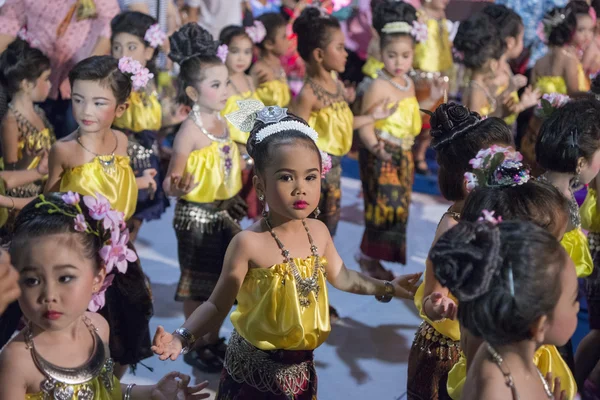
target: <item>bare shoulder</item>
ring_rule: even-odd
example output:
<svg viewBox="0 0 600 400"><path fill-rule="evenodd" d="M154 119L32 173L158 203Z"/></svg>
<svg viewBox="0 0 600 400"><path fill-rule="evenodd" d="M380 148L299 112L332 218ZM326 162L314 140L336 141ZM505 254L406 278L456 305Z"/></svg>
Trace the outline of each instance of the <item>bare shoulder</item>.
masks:
<svg viewBox="0 0 600 400"><path fill-rule="evenodd" d="M327 226L321 221L315 218L307 218L305 221L310 232L314 240L318 247L325 249L324 245L325 246L332 240L331 235Z"/></svg>
<svg viewBox="0 0 600 400"><path fill-rule="evenodd" d="M96 329L99 335L104 343L108 344L110 335L110 328L108 323L105 318L101 315L97 313L91 312L86 312L85 315L90 320L92 324Z"/></svg>
<svg viewBox="0 0 600 400"><path fill-rule="evenodd" d="M117 153L125 153L126 155L128 144L128 137L123 132L119 130L113 129L114 134L115 133L117 140Z"/></svg>
<svg viewBox="0 0 600 400"><path fill-rule="evenodd" d="M33 362L25 341L23 332L21 332L16 336L4 347L0 353L0 370L3 373L11 370L15 372L18 371L22 372L32 365Z"/></svg>

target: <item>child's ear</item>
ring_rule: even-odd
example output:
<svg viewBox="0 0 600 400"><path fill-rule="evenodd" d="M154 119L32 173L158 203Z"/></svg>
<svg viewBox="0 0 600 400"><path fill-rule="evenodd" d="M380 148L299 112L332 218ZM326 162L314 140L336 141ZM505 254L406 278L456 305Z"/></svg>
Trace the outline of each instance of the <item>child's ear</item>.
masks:
<svg viewBox="0 0 600 400"><path fill-rule="evenodd" d="M27 93L31 92L35 86L35 83L33 82L28 81L27 79L23 79L20 83L19 87L20 91Z"/></svg>
<svg viewBox="0 0 600 400"><path fill-rule="evenodd" d="M261 178L257 175L254 175L252 180L253 184L253 185L259 196L262 195L264 196L265 190L264 183L263 183Z"/></svg>
<svg viewBox="0 0 600 400"><path fill-rule="evenodd" d="M265 49L268 51L272 51L274 47L275 43L270 39L265 39L264 44Z"/></svg>
<svg viewBox="0 0 600 400"><path fill-rule="evenodd" d="M144 57L147 62L151 60L153 58L155 51L155 49L154 48L150 46L146 46L144 53Z"/></svg>
<svg viewBox="0 0 600 400"><path fill-rule="evenodd" d="M545 336L547 333L549 326L549 321L546 315L542 315L538 320L534 322L530 328L530 333L531 337L536 343L543 344L545 340Z"/></svg>
<svg viewBox="0 0 600 400"><path fill-rule="evenodd" d="M322 64L322 63L324 59L324 52L321 48L317 48L313 50L312 55L314 59L318 64Z"/></svg>
<svg viewBox="0 0 600 400"><path fill-rule="evenodd" d="M188 97L195 103L197 102L199 98L199 94L195 87L189 86L188 86L185 88L185 92Z"/></svg>
<svg viewBox="0 0 600 400"><path fill-rule="evenodd" d="M117 105L116 112L116 118L118 118L122 116L129 106L129 104L130 103L126 102L125 103Z"/></svg>
<svg viewBox="0 0 600 400"><path fill-rule="evenodd" d="M94 293L99 292L101 288L103 283L106 276L106 269L103 264L99 271L94 278L93 283L93 291Z"/></svg>
<svg viewBox="0 0 600 400"><path fill-rule="evenodd" d="M516 44L516 38L510 36L506 38L506 49L508 50L512 50Z"/></svg>

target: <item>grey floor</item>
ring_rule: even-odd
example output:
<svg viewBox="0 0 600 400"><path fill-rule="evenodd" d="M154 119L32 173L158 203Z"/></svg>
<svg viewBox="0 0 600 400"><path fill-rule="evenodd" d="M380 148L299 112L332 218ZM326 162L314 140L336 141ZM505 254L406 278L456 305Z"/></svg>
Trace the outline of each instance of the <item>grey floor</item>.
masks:
<svg viewBox="0 0 600 400"><path fill-rule="evenodd" d="M332 327L332 332L326 343L316 350L315 357L319 380L319 399L353 399L392 400L405 398L408 355L414 333L420 322L413 303L395 299L389 304L378 303L373 297L352 295L329 288L330 300L343 318ZM151 321L151 330L155 330L157 325L163 325L169 331L176 329L183 322L182 305L173 300L175 290L179 275L175 234L172 228L173 206L161 220L145 224L136 243L144 269L151 279L155 303L155 315ZM425 259L438 221L449 205L438 198L414 193L410 211L410 219L408 233L408 266L388 265L396 274L423 271ZM343 178L342 219L335 242L348 268L358 269L354 257L359 247L363 229L363 206L360 194L360 181ZM166 372L177 371L192 375L197 381L209 380L211 390L216 390L219 376L203 374L191 368L180 359L174 362L162 362L155 357L145 361L146 365L153 368L153 372L140 365L135 376L128 373L122 381L142 384L157 382ZM233 327L228 319L221 330L221 336L229 336Z"/></svg>

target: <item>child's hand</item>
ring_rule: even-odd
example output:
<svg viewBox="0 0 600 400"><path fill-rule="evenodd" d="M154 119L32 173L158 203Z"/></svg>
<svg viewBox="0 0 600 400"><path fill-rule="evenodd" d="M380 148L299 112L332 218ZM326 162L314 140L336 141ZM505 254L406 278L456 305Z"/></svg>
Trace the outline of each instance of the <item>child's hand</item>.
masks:
<svg viewBox="0 0 600 400"><path fill-rule="evenodd" d="M199 183L195 181L192 175L185 172L183 176L175 175L171 175L170 183L170 187L169 194L175 197L181 197L189 193L198 186Z"/></svg>
<svg viewBox="0 0 600 400"><path fill-rule="evenodd" d="M36 169L39 174L43 176L47 175L49 173L48 162L48 151L42 151L40 155L40 160Z"/></svg>
<svg viewBox="0 0 600 400"><path fill-rule="evenodd" d="M8 252L0 249L0 315L4 312L8 305L17 299L22 294L19 286L19 274L13 266L12 267L10 256Z"/></svg>
<svg viewBox="0 0 600 400"><path fill-rule="evenodd" d="M523 75L519 74L512 76L512 83L516 88L517 90L522 88L526 86L528 82L528 78Z"/></svg>
<svg viewBox="0 0 600 400"><path fill-rule="evenodd" d="M151 400L191 400L204 399L209 397L210 393L199 393L208 386L208 381L205 381L195 386L189 386L190 380L190 376L177 372L171 372L163 377L155 386L152 391L151 396Z"/></svg>
<svg viewBox="0 0 600 400"><path fill-rule="evenodd" d="M374 106L371 110L370 115L375 121L387 119L390 116L396 111L398 107L398 103L395 103L391 108L390 105L394 103L388 99L384 99L386 100L381 101Z"/></svg>
<svg viewBox="0 0 600 400"><path fill-rule="evenodd" d="M553 379L553 375L550 371L546 376L546 380L549 386L553 393L553 399L556 400L567 400L567 396L566 391L562 390L560 378L558 377Z"/></svg>
<svg viewBox="0 0 600 400"><path fill-rule="evenodd" d="M537 105L539 100L541 97L541 93L538 89L534 89L530 86L528 86L521 95L520 102L522 110L525 110L529 108Z"/></svg>
<svg viewBox="0 0 600 400"><path fill-rule="evenodd" d="M232 198L227 200L222 201L217 207L221 210L227 211L230 216L235 220L240 220L244 218L247 214L248 206L246 202L238 195L237 195Z"/></svg>
<svg viewBox="0 0 600 400"><path fill-rule="evenodd" d="M171 334L166 332L162 326L158 326L157 330L153 339L153 344L151 349L155 354L159 355L159 360L165 360L170 359L174 361L180 354L183 347L182 343L180 338Z"/></svg>
<svg viewBox="0 0 600 400"><path fill-rule="evenodd" d="M449 87L449 81L447 77L440 77L433 80L432 83L430 93L430 100L435 102L439 101L442 97L446 97Z"/></svg>
<svg viewBox="0 0 600 400"><path fill-rule="evenodd" d="M143 176L142 174L143 181L142 186L146 186L145 187L148 191L148 193L150 200L154 200L154 195L156 192L156 183L155 179L154 179L157 173L156 169L152 168L143 171Z"/></svg>
<svg viewBox="0 0 600 400"><path fill-rule="evenodd" d="M408 274L399 276L392 281L395 289L395 297L407 299L413 299L416 291L418 287L417 283L421 277L422 273L418 273L416 274Z"/></svg>
<svg viewBox="0 0 600 400"><path fill-rule="evenodd" d="M446 296L438 292L433 292L430 296L430 300L435 313L441 316L441 318L445 318L453 320L456 319L457 307L453 300Z"/></svg>
<svg viewBox="0 0 600 400"><path fill-rule="evenodd" d="M372 153L379 159L383 161L390 161L393 159L392 158L391 154L386 151L384 142L378 142L374 147Z"/></svg>

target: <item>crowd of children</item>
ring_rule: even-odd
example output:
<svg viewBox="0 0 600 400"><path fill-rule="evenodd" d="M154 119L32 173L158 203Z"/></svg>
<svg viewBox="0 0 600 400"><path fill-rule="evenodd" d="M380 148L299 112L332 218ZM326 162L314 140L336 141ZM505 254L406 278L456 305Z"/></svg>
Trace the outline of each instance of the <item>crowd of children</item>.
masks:
<svg viewBox="0 0 600 400"><path fill-rule="evenodd" d="M334 15L347 4L287 4L282 15L270 1L250 2L256 15L243 26L225 26L216 38L197 23L187 23L167 37L156 18L137 11L125 11L112 18L108 54L87 57L69 69L68 86L76 129L56 138L46 113L36 105L49 97L53 64L24 30L0 55L1 120L0 239L7 251L0 252L0 399L202 399L207 384L190 385L190 377L173 371L154 385L120 385L124 373L152 356L174 360L182 353L185 362L207 373L221 372L217 399L317 399L317 380L313 351L327 340L336 313L329 303L328 286L354 294L371 295L384 304L395 297L413 300L422 320L408 355L407 398L411 400L600 398L600 228L598 194L600 187L600 55L596 15L600 2L575 0L547 12L537 32L549 49L527 76L512 72L511 63L523 53L524 20L510 8L490 3L455 27L446 19L447 0L402 1L371 0L372 36L359 89L345 79L349 56L344 27ZM152 294L134 245L143 222L162 218L167 208L172 206L181 274L174 298L182 303L185 322L171 334L160 326L152 339L148 324L153 314ZM431 174L425 157L430 148L436 155L439 190L450 206L439 222L423 274L396 274L381 263L407 263L407 231L414 174ZM364 233L355 257L362 272L347 268L333 241L340 220L342 159L356 149L364 202ZM577 277L584 283L591 330L574 352L572 342L581 297ZM229 338L220 337L221 326L229 314L235 331ZM292 91L297 75L302 75L304 85ZM245 217L253 223L244 230L240 223Z"/></svg>

